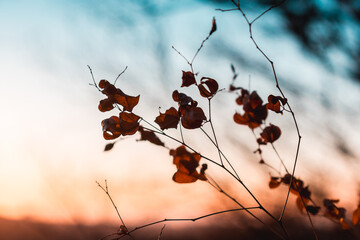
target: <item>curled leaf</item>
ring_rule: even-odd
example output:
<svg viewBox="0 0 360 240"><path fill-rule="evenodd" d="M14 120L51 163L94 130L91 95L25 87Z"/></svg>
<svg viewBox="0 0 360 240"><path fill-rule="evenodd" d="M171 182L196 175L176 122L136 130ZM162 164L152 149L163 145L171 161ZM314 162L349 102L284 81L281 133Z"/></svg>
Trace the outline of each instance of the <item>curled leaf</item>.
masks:
<svg viewBox="0 0 360 240"><path fill-rule="evenodd" d="M160 113L160 114L157 118L156 116L155 122L159 125L162 130L172 128L177 128L180 118L177 110L173 107L171 107L171 108L165 111L165 113Z"/></svg>
<svg viewBox="0 0 360 240"><path fill-rule="evenodd" d="M112 140L118 138L121 134L119 127L120 121L119 117L113 116L109 118L102 121L103 135L103 137L107 140Z"/></svg>
<svg viewBox="0 0 360 240"><path fill-rule="evenodd" d="M184 72L186 71L182 71L183 75L182 76L182 83L181 87L187 87L193 84L196 84L196 82L194 74L190 71Z"/></svg>
<svg viewBox="0 0 360 240"><path fill-rule="evenodd" d="M198 86L199 91L201 95L202 96L206 98L210 98L214 96L214 95L218 90L218 86L219 88L217 81L211 78L209 78L203 77L202 79L201 77L201 82Z"/></svg>
<svg viewBox="0 0 360 240"><path fill-rule="evenodd" d="M281 106L280 103L283 105L285 105L287 103L287 99L280 96L269 95L268 98L268 103L266 104L266 108L273 111L277 113L282 113L282 112L280 109Z"/></svg>

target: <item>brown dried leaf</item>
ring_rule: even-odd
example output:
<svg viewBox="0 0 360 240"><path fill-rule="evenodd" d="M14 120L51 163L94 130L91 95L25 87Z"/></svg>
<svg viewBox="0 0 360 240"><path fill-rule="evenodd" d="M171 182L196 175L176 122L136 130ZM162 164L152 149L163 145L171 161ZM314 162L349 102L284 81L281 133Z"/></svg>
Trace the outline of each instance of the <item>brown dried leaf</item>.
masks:
<svg viewBox="0 0 360 240"><path fill-rule="evenodd" d="M315 206L309 205L311 206L307 206L306 209L309 213L313 215L317 215L319 213L320 207L316 206Z"/></svg>
<svg viewBox="0 0 360 240"><path fill-rule="evenodd" d="M104 147L104 151L110 151L114 146L115 142L111 143L106 144L105 149Z"/></svg>
<svg viewBox="0 0 360 240"><path fill-rule="evenodd" d="M181 118L181 123L184 128L189 129L195 129L201 127L201 126L205 120L206 122L206 117L203 111L200 107L191 107L193 108L186 109L184 113Z"/></svg>
<svg viewBox="0 0 360 240"><path fill-rule="evenodd" d="M219 86L218 85L217 81L211 78L209 78L203 77L202 79L201 77L201 82L198 86L199 91L201 95L202 96L206 98L210 98L214 96L214 95L217 91Z"/></svg>
<svg viewBox="0 0 360 240"><path fill-rule="evenodd" d="M107 111L113 109L112 105L115 103L119 104L124 107L124 110L127 111L131 112L134 107L138 104L139 100L139 95L135 97L125 94L122 90L117 88L106 80L102 79L99 83L99 87L104 90L102 90L102 93L106 95L108 98L101 101L100 100L99 109L101 111Z"/></svg>
<svg viewBox="0 0 360 240"><path fill-rule="evenodd" d="M140 140L143 141L148 141L156 145L162 146L166 145L155 135L156 134L152 131L145 130L141 125L138 130L140 132L141 136Z"/></svg>
<svg viewBox="0 0 360 240"><path fill-rule="evenodd" d="M236 103L239 105L244 105L247 100L249 97L249 92L245 89L241 89L241 93L239 97L236 99Z"/></svg>
<svg viewBox="0 0 360 240"><path fill-rule="evenodd" d="M179 169L173 176L172 180L178 183L191 183L197 181L198 179L197 177L190 175L180 171Z"/></svg>
<svg viewBox="0 0 360 240"><path fill-rule="evenodd" d="M277 177L271 177L270 180L269 185L270 189L276 188L280 186L281 182L281 180Z"/></svg>
<svg viewBox="0 0 360 240"><path fill-rule="evenodd" d="M281 109L280 111L281 103L283 106L287 103L287 99L280 96L269 95L268 98L268 103L266 104L266 108L273 111L277 113L282 113Z"/></svg>
<svg viewBox="0 0 360 240"><path fill-rule="evenodd" d="M200 162L201 157L200 155L196 153L192 153L186 150L185 146L181 146L174 150L170 150L170 155L174 156L173 157L173 162L176 166L177 167L177 171L173 176L173 180L178 183L190 183L194 182L199 179L202 180L206 180L205 174L204 173L206 169L207 166L202 165L201 174L198 173L196 169L199 165L199 160Z"/></svg>
<svg viewBox="0 0 360 240"><path fill-rule="evenodd" d="M120 125L120 120L118 117L114 116L111 117L103 120L101 124L102 124L103 132L103 137L107 140L112 140L120 136L121 134L119 127Z"/></svg>
<svg viewBox="0 0 360 240"><path fill-rule="evenodd" d="M262 132L260 135L262 139L264 142L268 142L272 143L277 140L280 136L281 135L281 131L280 128L272 124L269 125L271 126L266 127Z"/></svg>
<svg viewBox="0 0 360 240"><path fill-rule="evenodd" d="M117 232L118 235L125 235L129 234L129 233L125 225L120 225L120 226Z"/></svg>
<svg viewBox="0 0 360 240"><path fill-rule="evenodd" d="M102 112L110 111L111 110L114 108L113 104L115 103L108 98L105 99L104 99L99 102L98 109Z"/></svg>
<svg viewBox="0 0 360 240"><path fill-rule="evenodd" d="M209 36L213 34L217 29L217 27L215 18L214 16L212 22L212 26L211 30L209 34Z"/></svg>
<svg viewBox="0 0 360 240"><path fill-rule="evenodd" d="M127 95L124 93L119 89L117 89L117 93L114 96L115 102L119 104L124 107L124 110L131 112L136 105L138 104L140 95L136 96L137 97Z"/></svg>
<svg viewBox="0 0 360 240"><path fill-rule="evenodd" d="M155 122L159 125L162 130L172 128L177 128L180 118L177 110L173 107L171 107L171 108L165 111L165 113L160 113L160 114L157 118L156 116Z"/></svg>
<svg viewBox="0 0 360 240"><path fill-rule="evenodd" d="M338 198L337 200L329 199L324 199L323 202L324 206L326 210L326 215L331 218L338 220L342 219L340 218L345 218L346 209L341 207L338 207L334 204L339 202Z"/></svg>
<svg viewBox="0 0 360 240"><path fill-rule="evenodd" d="M194 74L190 71L184 72L186 71L182 71L183 75L182 76L182 83L181 87L187 87L193 84L196 84L196 82Z"/></svg>

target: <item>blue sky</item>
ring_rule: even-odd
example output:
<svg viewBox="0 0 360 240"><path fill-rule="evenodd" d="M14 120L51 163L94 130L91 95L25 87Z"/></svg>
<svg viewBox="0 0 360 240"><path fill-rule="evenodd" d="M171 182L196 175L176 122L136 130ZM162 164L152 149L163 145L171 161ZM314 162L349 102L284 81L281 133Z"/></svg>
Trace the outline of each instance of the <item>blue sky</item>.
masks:
<svg viewBox="0 0 360 240"><path fill-rule="evenodd" d="M174 170L166 150L134 141L137 137L122 141L112 152L102 153L105 142L102 138L100 121L110 116L98 112L97 105L102 96L88 84L92 81L86 65L92 66L97 81L103 78L112 80L128 65L128 69L118 82L122 89L132 95L141 95L138 111L144 113L149 120L155 119L160 105L163 110L175 104L170 100L172 90L180 86L181 70L188 70L186 63L170 46L174 46L190 59L210 29L212 17L216 17L218 30L205 45L193 66L202 74L217 79L222 87L226 88L231 80L230 62L234 64L239 73L238 84L247 88L250 75L252 89L256 89L263 96L276 91L268 64L250 42L246 24L238 13L221 13L214 10L217 6L188 0L183 2L159 1L153 7L153 14L149 14L148 8L129 1L0 1L0 82L2 109L0 124L0 191L6 193L0 200L0 212L8 217L21 217L30 216L44 220L53 218L47 213L52 212L60 222L113 220L113 210L94 182L107 178L113 184L114 194L126 207L125 213L132 214L135 210L151 217L150 209L159 207L166 201L168 206L177 201L164 195L163 189L175 194L181 191L197 196L214 193L199 184L193 189L175 185L170 179ZM315 60L304 54L298 43L281 30L281 19L271 11L254 25L254 33L261 46L275 63L280 78L297 114L304 138L298 172L306 181L318 186L328 173L335 177L328 179L330 187L324 193L331 195L344 185L348 186L347 190L339 193L346 204L351 204L351 199L356 196L359 164L359 117L360 87L353 82L330 73ZM216 113L219 120L217 124L224 147L233 158L241 157L239 167L248 166L246 171L239 170L253 187L258 188L259 180L267 181L268 171L256 165L257 158L251 152L256 146L245 139L252 137L251 132L243 126L234 126L239 132L234 135L233 130L223 126L230 123L235 107L232 96L221 93L213 106L219 109ZM278 121L283 126L285 139L279 142L279 147L290 165L293 158L296 141L290 115ZM145 194L147 199L152 199L152 193L164 200L145 203L136 197L146 189L153 189ZM335 148L339 142L345 144L354 156L344 156ZM201 144L188 134L189 142L201 148ZM207 203L199 198L192 206ZM322 101L330 101L331 108L326 108ZM268 31L264 26L269 26L278 31ZM154 169L153 164L163 166ZM146 179L154 179L145 185ZM147 158L155 155L156 160ZM231 50L231 54L226 53L227 48Z"/></svg>

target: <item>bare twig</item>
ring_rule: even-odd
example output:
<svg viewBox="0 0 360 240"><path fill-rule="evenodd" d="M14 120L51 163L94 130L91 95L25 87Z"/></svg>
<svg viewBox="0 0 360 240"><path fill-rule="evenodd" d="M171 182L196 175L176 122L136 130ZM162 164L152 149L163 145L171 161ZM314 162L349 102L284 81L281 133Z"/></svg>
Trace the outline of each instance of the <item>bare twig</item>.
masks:
<svg viewBox="0 0 360 240"><path fill-rule="evenodd" d="M117 213L118 216L122 224L122 225L126 226L118 210L118 209L111 196L108 189L107 181L105 178L105 186L103 186L98 182L96 180L97 185L104 191L110 200Z"/></svg>
<svg viewBox="0 0 360 240"><path fill-rule="evenodd" d="M88 64L87 66L90 72L93 82L93 84L89 84L93 86L97 89L97 90L101 92L101 91L96 82L91 68Z"/></svg>
<svg viewBox="0 0 360 240"><path fill-rule="evenodd" d="M127 70L128 66L127 65L124 69L116 78L113 85L115 85L120 76Z"/></svg>
<svg viewBox="0 0 360 240"><path fill-rule="evenodd" d="M158 240L162 240L161 239L163 233L164 228L165 230L166 225L165 223L162 228L158 237Z"/></svg>

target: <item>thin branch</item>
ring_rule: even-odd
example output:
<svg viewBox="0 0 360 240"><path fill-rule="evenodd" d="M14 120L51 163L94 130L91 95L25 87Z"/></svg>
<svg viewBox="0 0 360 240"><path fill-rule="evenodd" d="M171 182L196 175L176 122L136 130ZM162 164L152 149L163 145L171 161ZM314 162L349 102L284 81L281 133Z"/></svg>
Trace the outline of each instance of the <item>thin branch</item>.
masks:
<svg viewBox="0 0 360 240"><path fill-rule="evenodd" d="M208 99L209 116L209 121L214 138L215 142L215 144L214 144L218 151L219 157L221 164L222 165L223 165L223 161L222 156L219 145L217 139L216 135L212 121L211 108L211 99ZM236 174L237 175L236 171L234 169L234 171ZM210 140L212 140L211 137ZM212 142L214 143L213 140ZM229 164L231 165L230 162Z"/></svg>
<svg viewBox="0 0 360 240"><path fill-rule="evenodd" d="M165 218L165 219L153 222L137 227L130 231L128 232L131 233L132 233L140 229L144 228L161 223L168 222L172 222L172 221L176 222L187 221L195 222L201 219L207 218L208 217L217 215L225 213L239 211L246 210L259 209L259 207L251 207L245 208L241 207L241 208L232 209L215 212L197 217L195 218L168 218L170 219Z"/></svg>
<svg viewBox="0 0 360 240"><path fill-rule="evenodd" d="M115 85L120 76L127 70L128 66L126 66L124 70L119 74L115 80L113 85Z"/></svg>
<svg viewBox="0 0 360 240"><path fill-rule="evenodd" d="M183 143L185 143L182 129L182 125L180 123L179 126L180 124L179 128L181 136L182 142Z"/></svg>
<svg viewBox="0 0 360 240"><path fill-rule="evenodd" d="M203 155L187 144L182 142L179 140L167 134L163 131L162 130L158 130L156 131L152 131L155 133L160 134L169 138L183 145L188 148L195 153L199 154L201 157L202 158L210 162L223 169L241 184L242 186L250 195L256 202L267 215L277 222L278 221L270 212L265 209L259 201L250 190L238 176L237 175L235 170L235 174L233 173L228 169L222 165L211 159ZM144 119L142 117L142 120L148 124L156 129L158 129L156 127Z"/></svg>
<svg viewBox="0 0 360 240"><path fill-rule="evenodd" d="M211 34L209 34L202 42L200 46L197 50L191 61L190 65L192 66L193 63L198 54L202 48L205 42L210 38Z"/></svg>
<svg viewBox="0 0 360 240"><path fill-rule="evenodd" d="M236 3L232 0L232 1L242 14L246 22L248 23L249 29L250 38L255 46L258 50L267 60L270 64L272 69L274 78L275 80L276 86L278 89L283 98L286 98L279 84L278 79L273 61L270 59L258 45L253 36L252 29L252 24L254 21L250 22L247 17L243 10L241 8L239 3ZM300 132L295 115L288 101L286 104L288 107L293 119L297 133L298 137L298 142L292 171L292 175L287 195L281 215L279 220L281 221L284 215L285 211L287 205L291 187L291 185L293 181L293 175L294 175L298 159L298 156L300 147L301 137ZM280 4L276 4L271 7L271 9L279 6ZM265 13L269 11L269 9L268 9L259 16L261 16L265 14ZM282 1L281 4L285 2L286 1ZM253 19L257 21L258 18Z"/></svg>
<svg viewBox="0 0 360 240"><path fill-rule="evenodd" d="M158 240L162 240L161 239L163 233L164 228L165 230L166 225L165 223L162 228L158 237Z"/></svg>
<svg viewBox="0 0 360 240"><path fill-rule="evenodd" d="M97 84L96 83L92 70L90 66L88 64L87 66L89 69L93 82L94 83L89 85L95 86L97 90L101 92L101 91Z"/></svg>
<svg viewBox="0 0 360 240"><path fill-rule="evenodd" d="M125 228L126 226L118 210L118 209L111 196L108 189L107 180L105 180L105 187L103 187L100 183L96 181L96 182L100 188L104 191L110 200L117 213L118 216L123 226L124 224Z"/></svg>
<svg viewBox="0 0 360 240"><path fill-rule="evenodd" d="M231 196L221 188L217 182L207 174L208 179L209 179L215 184L212 184L209 180L208 183L220 192L226 196L238 205L243 208L244 208L244 210L254 218L261 223L266 227L272 232L276 235L282 239L284 239L285 238L271 227L267 225L259 218L247 209L239 202L233 197ZM275 220L277 222L278 222L267 210L263 208L259 202L258 201L259 206L257 207L262 210Z"/></svg>
<svg viewBox="0 0 360 240"><path fill-rule="evenodd" d="M266 10L263 12L258 16L252 20L250 24L252 24L260 18L265 14L274 8L275 8L283 4L286 0L284 0L282 1L277 4L271 6Z"/></svg>
<svg viewBox="0 0 360 240"><path fill-rule="evenodd" d="M237 11L238 9L239 8L235 8L231 9L214 9L217 11L226 12L233 11Z"/></svg>
<svg viewBox="0 0 360 240"><path fill-rule="evenodd" d="M273 149L281 163L284 168L286 172L286 173L290 173L289 172L283 160L275 147L273 143L270 143Z"/></svg>
<svg viewBox="0 0 360 240"><path fill-rule="evenodd" d="M241 181L241 180L236 171L230 162L225 155L221 150L219 147L218 150L220 153L228 163L230 167L231 167L234 172L234 176L233 177L239 181ZM213 145L217 146L215 142L214 141L203 128L200 128L202 131L213 144ZM222 168L227 170L227 169L222 163L218 165L222 167Z"/></svg>
<svg viewBox="0 0 360 240"><path fill-rule="evenodd" d="M172 49L174 49L187 63L187 64L191 66L191 64L186 57L173 46L172 45Z"/></svg>
<svg viewBox="0 0 360 240"><path fill-rule="evenodd" d="M318 238L314 225L312 221L312 219L308 210L306 207L307 206L302 196L301 197L301 193L299 191L299 195L301 199L302 203L303 204L307 214L307 216L310 222L312 230L314 234L316 240L318 240Z"/></svg>

